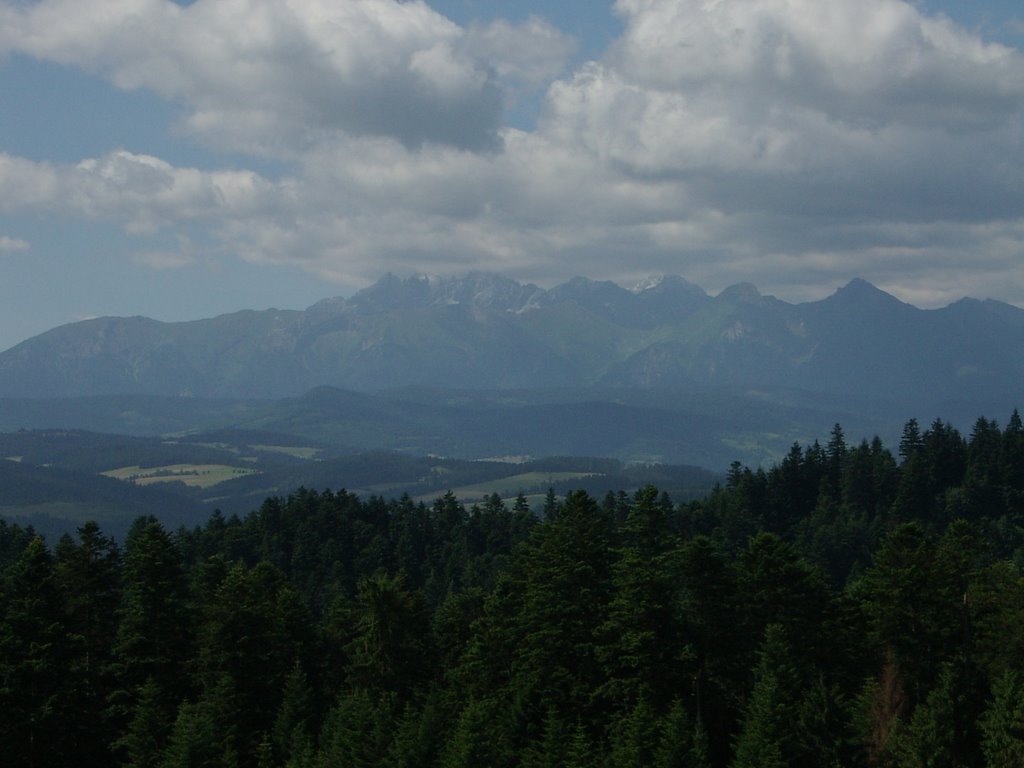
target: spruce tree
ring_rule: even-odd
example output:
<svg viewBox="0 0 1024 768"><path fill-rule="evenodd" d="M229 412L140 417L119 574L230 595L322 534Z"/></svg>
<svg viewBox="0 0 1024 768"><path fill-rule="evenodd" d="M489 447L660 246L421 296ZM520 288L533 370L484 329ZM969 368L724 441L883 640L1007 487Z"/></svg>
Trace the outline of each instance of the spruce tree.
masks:
<svg viewBox="0 0 1024 768"><path fill-rule="evenodd" d="M160 524L154 518L140 518L133 526L126 540L123 573L123 589L117 614L119 622L112 650L112 671L115 681L110 700L110 712L119 734L134 717L142 686L151 679L163 696L162 707L166 722L172 722L178 703L184 699L191 687L185 664L193 655L194 641L187 582L178 549Z"/></svg>
<svg viewBox="0 0 1024 768"><path fill-rule="evenodd" d="M792 718L800 699L801 687L800 675L796 668L788 638L780 625L772 624L766 628L754 673L754 685L744 709L742 727L736 742L732 768L787 768L792 765L796 754Z"/></svg>
<svg viewBox="0 0 1024 768"><path fill-rule="evenodd" d="M65 629L65 603L56 581L53 559L41 537L32 539L17 561L9 568L1 589L0 618L0 735L4 760L13 766L30 766L37 768L63 766L74 759L66 726L75 727L74 719L79 713L69 710L69 638Z"/></svg>
<svg viewBox="0 0 1024 768"><path fill-rule="evenodd" d="M1018 768L1024 764L1024 688L1018 675L1011 671L1006 671L995 681L992 692L993 698L979 721L982 734L982 749L986 766L990 768Z"/></svg>
<svg viewBox="0 0 1024 768"><path fill-rule="evenodd" d="M632 707L645 697L650 697L657 706L666 705L692 674L687 674L686 663L692 660L692 651L685 646L678 595L679 572L676 541L670 532L665 508L659 503L656 488L648 486L638 491L624 526L624 541L612 570L614 595L608 606L608 619L600 629L604 641L598 649L605 667L607 680L602 692L619 706Z"/></svg>

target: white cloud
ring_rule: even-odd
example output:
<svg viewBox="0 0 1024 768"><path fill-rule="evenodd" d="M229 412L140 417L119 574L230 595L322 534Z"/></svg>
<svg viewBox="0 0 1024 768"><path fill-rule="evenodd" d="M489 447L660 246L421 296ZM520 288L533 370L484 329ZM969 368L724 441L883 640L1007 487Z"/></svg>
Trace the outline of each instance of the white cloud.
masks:
<svg viewBox="0 0 1024 768"><path fill-rule="evenodd" d="M561 74L567 60L576 49L576 43L544 20L534 16L521 25L515 25L503 20L498 20L486 25L471 26L466 32L464 46L469 55L479 61L486 62L503 84L509 87L523 86L534 88L547 85L551 80Z"/></svg>
<svg viewBox="0 0 1024 768"><path fill-rule="evenodd" d="M580 273L629 281L654 272L678 272L714 291L744 279L785 297L813 298L858 274L908 297L938 301L956 291L1010 298L1024 290L1024 146L1024 56L896 0L618 0L626 31L603 58L563 74L572 42L539 19L461 29L420 2L381 0L202 0L184 8L163 0L47 0L31 5L0 2L0 48L94 70L125 88L146 88L185 106L187 130L209 144L289 158L288 170L276 179L247 170L190 168L119 149L70 167L0 155L0 211L54 210L115 222L141 238L186 224L201 227L219 250L255 262L288 263L347 284L365 283L383 272L495 270L544 283ZM540 124L531 132L501 127L501 102L516 90L549 84ZM136 258L155 267L189 264L189 252L139 246Z"/></svg>
<svg viewBox="0 0 1024 768"><path fill-rule="evenodd" d="M469 34L420 1L361 0L200 0L184 8L166 0L45 0L30 5L0 4L0 51L14 51L95 71L125 89L147 89L185 106L184 128L207 143L222 148L290 156L307 145L338 133L390 136L413 148L429 141L476 149L494 148L501 122L502 98L494 73L528 80L552 69L569 52L565 38L546 25L533 21L521 26L499 25ZM496 43L490 52L480 45L482 36ZM537 62L530 68L524 62L527 53Z"/></svg>
<svg viewBox="0 0 1024 768"><path fill-rule="evenodd" d="M14 253L29 250L30 246L29 242L19 238L14 238L4 235L0 235L0 254L5 253Z"/></svg>

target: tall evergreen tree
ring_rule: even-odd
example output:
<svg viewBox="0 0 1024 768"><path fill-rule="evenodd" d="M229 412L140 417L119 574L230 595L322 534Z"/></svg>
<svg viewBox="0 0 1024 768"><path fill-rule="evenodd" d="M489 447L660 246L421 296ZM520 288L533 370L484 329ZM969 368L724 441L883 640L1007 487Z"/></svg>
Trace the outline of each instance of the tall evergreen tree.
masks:
<svg viewBox="0 0 1024 768"><path fill-rule="evenodd" d="M41 537L36 537L30 542L17 561L9 568L2 587L0 634L0 738L5 761L10 765L37 768L66 765L73 757L73 742L65 726L74 726L74 718L78 713L69 710L68 670L69 640L65 627L65 605L55 577L53 559Z"/></svg>
<svg viewBox="0 0 1024 768"><path fill-rule="evenodd" d="M394 715L392 698L387 696L375 697L373 693L364 689L354 689L342 696L337 704L327 715L321 737L321 744L316 764L322 768L341 766L348 768L377 768L384 760L390 744Z"/></svg>
<svg viewBox="0 0 1024 768"><path fill-rule="evenodd" d="M902 678L912 704L922 701L937 679L939 665L956 651L961 627L961 601L948 590L948 581L938 565L936 544L917 523L906 523L895 528L882 543L860 586L864 594L864 606L871 621L874 635L882 655L889 650Z"/></svg>
<svg viewBox="0 0 1024 768"><path fill-rule="evenodd" d="M525 582L522 608L516 618L518 641L513 671L513 683L521 693L531 697L533 712L545 712L552 707L558 710L585 712L592 693L605 677L598 653L598 628L603 624L610 593L611 558L608 520L595 502L583 490L569 493L558 515L539 526L524 556L523 569Z"/></svg>
<svg viewBox="0 0 1024 768"><path fill-rule="evenodd" d="M993 684L993 698L980 720L980 726L982 733L982 748L986 766L990 768L1017 768L1024 764L1024 687L1016 673L1007 670Z"/></svg>
<svg viewBox="0 0 1024 768"><path fill-rule="evenodd" d="M737 739L732 768L787 768L793 764L794 750L791 718L799 700L800 676L795 667L789 642L781 626L773 624L766 628L754 675L754 686L745 707L742 728Z"/></svg>
<svg viewBox="0 0 1024 768"><path fill-rule="evenodd" d="M653 485L639 490L624 525L624 543L613 566L614 596L609 603L607 620L601 629L604 640L598 650L606 669L607 681L604 692L622 706L634 707L643 699L651 698L657 706L666 705L679 692L684 680L691 679L683 659L693 656L685 646L677 588L679 581L678 548L669 528L667 514Z"/></svg>
<svg viewBox="0 0 1024 768"><path fill-rule="evenodd" d="M103 535L95 522L88 522L78 529L78 543L73 542L70 537L63 538L56 548L55 577L65 598L65 631L67 635L69 656L67 674L72 686L69 719L66 730L73 738L79 758L85 764L100 764L111 760L106 739L106 724L102 716L113 687L110 650L113 644L117 626L115 617L120 595L120 553L113 540Z"/></svg>
<svg viewBox="0 0 1024 768"><path fill-rule="evenodd" d="M302 648L308 617L281 571L268 563L261 563L250 569L239 563L230 569L205 608L200 636L197 663L199 680L205 696L219 686L229 686L234 707L221 715L221 721L234 732L234 746L243 764L250 765L263 735L271 730L280 707L285 684Z"/></svg>
<svg viewBox="0 0 1024 768"><path fill-rule="evenodd" d="M379 573L360 582L355 603L354 634L346 649L349 660L348 680L351 685L367 690L393 692L403 699L430 675L432 650L429 645L429 617L426 605L419 593L408 590L403 575L393 576Z"/></svg>
<svg viewBox="0 0 1024 768"><path fill-rule="evenodd" d="M162 708L165 721L173 722L178 704L190 690L190 681L186 666L194 650L193 619L190 609L187 581L178 550L171 538L154 518L139 518L132 527L125 542L122 595L117 613L119 621L112 651L115 686L110 698L110 710L116 731L120 736L134 717L142 687L151 680L163 697Z"/></svg>

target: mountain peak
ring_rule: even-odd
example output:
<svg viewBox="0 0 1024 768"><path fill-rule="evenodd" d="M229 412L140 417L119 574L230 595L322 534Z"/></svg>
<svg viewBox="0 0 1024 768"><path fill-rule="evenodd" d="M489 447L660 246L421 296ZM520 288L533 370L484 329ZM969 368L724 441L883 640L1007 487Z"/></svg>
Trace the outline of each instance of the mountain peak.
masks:
<svg viewBox="0 0 1024 768"><path fill-rule="evenodd" d="M447 275L415 274L403 280L389 273L373 285L355 294L348 304L364 313L368 313L414 307L425 307L447 305L458 305L512 312L521 310L541 290L532 284L521 284L510 278L487 272L472 271L459 275Z"/></svg>
<svg viewBox="0 0 1024 768"><path fill-rule="evenodd" d="M650 276L642 280L630 289L633 294L640 294L650 292L664 293L669 292L675 292L706 297L704 290L679 275L669 274Z"/></svg>
<svg viewBox="0 0 1024 768"><path fill-rule="evenodd" d="M762 295L754 285L748 282L741 282L728 287L715 297L720 300L741 301L755 301L761 299Z"/></svg>
<svg viewBox="0 0 1024 768"><path fill-rule="evenodd" d="M855 301L859 303L871 302L877 305L885 304L892 305L901 305L905 303L869 282L860 278L854 278L845 285L837 290L828 300L838 300L842 302Z"/></svg>

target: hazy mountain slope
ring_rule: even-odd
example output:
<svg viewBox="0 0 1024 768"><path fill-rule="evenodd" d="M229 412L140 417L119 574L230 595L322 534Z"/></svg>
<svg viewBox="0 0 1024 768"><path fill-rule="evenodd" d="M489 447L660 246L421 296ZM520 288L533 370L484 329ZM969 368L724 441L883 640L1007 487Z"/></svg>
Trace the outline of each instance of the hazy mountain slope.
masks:
<svg viewBox="0 0 1024 768"><path fill-rule="evenodd" d="M939 310L921 310L897 300L863 281L854 281L829 298L800 308L805 323L816 341L815 351L805 366L807 379L816 383L815 388L829 392L905 395L927 402L960 398L1014 398L1024 394L1024 310L996 302L962 301Z"/></svg>
<svg viewBox="0 0 1024 768"><path fill-rule="evenodd" d="M188 323L161 323L143 318L106 318L61 326L0 354L0 397L58 397L117 394L244 398L294 397L322 385L370 392L412 386L496 389L603 386L615 388L782 387L835 395L863 395L921 401L984 399L1012 403L1024 377L1024 310L994 301L964 300L940 310L919 310L857 279L822 301L794 305L761 294L750 284L735 285L713 298L678 276L647 281L629 291L612 283L576 278L549 291L482 272L461 277L400 279L390 275L348 299L328 299L303 311L246 311Z"/></svg>

